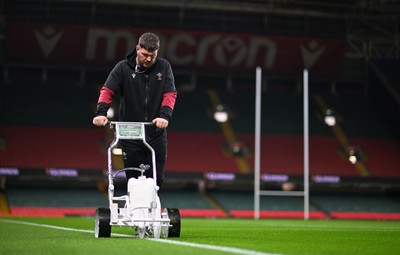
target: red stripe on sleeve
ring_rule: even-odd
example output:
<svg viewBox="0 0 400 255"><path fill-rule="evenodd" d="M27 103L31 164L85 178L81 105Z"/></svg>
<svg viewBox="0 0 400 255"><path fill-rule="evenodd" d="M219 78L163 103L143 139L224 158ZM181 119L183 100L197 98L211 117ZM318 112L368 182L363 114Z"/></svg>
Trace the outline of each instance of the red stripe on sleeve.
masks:
<svg viewBox="0 0 400 255"><path fill-rule="evenodd" d="M100 91L100 94L99 98L98 103L102 102L103 103L109 104L111 103L115 93L110 89L108 88L103 86Z"/></svg>
<svg viewBox="0 0 400 255"><path fill-rule="evenodd" d="M177 95L177 93L175 92L167 92L165 93L164 93L162 102L161 106L167 106L171 108L173 111Z"/></svg>

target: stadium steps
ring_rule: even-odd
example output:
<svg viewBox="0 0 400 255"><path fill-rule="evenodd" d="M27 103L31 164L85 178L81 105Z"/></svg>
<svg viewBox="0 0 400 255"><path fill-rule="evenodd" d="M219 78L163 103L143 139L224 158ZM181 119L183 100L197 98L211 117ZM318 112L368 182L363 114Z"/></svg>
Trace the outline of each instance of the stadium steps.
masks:
<svg viewBox="0 0 400 255"><path fill-rule="evenodd" d="M238 141L236 136L235 131L230 123L230 118L228 117L227 121L219 123L222 131L225 138L225 143L229 145L229 146L234 143ZM238 167L240 172L243 173L249 173L251 172L251 168L249 162L246 160L245 155L236 155L234 158ZM221 104L217 90L211 89L208 92L209 98L212 103L212 107L213 109L217 109L220 104L221 106ZM221 146L221 150L223 149Z"/></svg>
<svg viewBox="0 0 400 255"><path fill-rule="evenodd" d="M361 162L370 176L397 176L400 169L400 165L398 161L398 157L400 150L394 133L382 119L381 115L369 99L363 96L348 96L332 97L326 97L326 103L338 113L339 124L345 136L346 143L360 146L365 154ZM347 144L340 144L344 146Z"/></svg>
<svg viewBox="0 0 400 255"><path fill-rule="evenodd" d="M342 148L345 148L352 145L349 140L347 136L343 130L340 123L338 121L335 125L331 126L331 129L335 136L339 144ZM370 175L369 171L367 167L362 160L357 160L359 161L355 162L354 166L357 170L361 176L368 176ZM325 112L330 108L326 106L325 102L322 96L318 94L317 93L314 97L319 107L321 112Z"/></svg>
<svg viewBox="0 0 400 255"><path fill-rule="evenodd" d="M10 212L10 208L6 192L4 191L0 191L0 214L4 216L9 216Z"/></svg>
<svg viewBox="0 0 400 255"><path fill-rule="evenodd" d="M222 205L206 192L200 192L200 194L204 200L205 200L215 209L219 211L226 217L230 216L230 212L225 209Z"/></svg>

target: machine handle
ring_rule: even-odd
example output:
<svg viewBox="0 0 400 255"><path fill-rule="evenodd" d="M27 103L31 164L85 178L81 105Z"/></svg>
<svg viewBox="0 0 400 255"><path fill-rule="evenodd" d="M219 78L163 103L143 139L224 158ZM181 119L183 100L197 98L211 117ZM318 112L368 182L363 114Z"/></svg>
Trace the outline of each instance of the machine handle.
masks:
<svg viewBox="0 0 400 255"><path fill-rule="evenodd" d="M112 128L116 125L116 124L124 122L125 121L108 121L108 123L111 129ZM151 126L156 125L152 122L131 122L131 123L137 123L140 124ZM125 123L130 123L129 121Z"/></svg>

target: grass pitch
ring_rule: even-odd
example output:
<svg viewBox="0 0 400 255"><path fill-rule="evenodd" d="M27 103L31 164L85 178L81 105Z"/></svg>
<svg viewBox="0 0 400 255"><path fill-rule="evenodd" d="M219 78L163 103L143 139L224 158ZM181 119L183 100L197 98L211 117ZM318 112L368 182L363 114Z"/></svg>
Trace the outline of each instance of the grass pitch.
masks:
<svg viewBox="0 0 400 255"><path fill-rule="evenodd" d="M296 254L303 254L312 255L316 254L365 255L372 254L395 255L400 254L400 221L345 221L329 220L325 221L317 220L272 220L264 219L260 220L242 219L182 219L182 229L180 238L170 238L165 241L153 241L149 239L142 240L131 237L133 229L126 227L112 227L112 238L94 238L93 230L94 218L0 218L0 253L9 255L18 254L93 254L97 255L116 254L120 255L129 254L151 255L155 254L194 255L207 254L211 255L224 254L261 255L279 254L283 255Z"/></svg>

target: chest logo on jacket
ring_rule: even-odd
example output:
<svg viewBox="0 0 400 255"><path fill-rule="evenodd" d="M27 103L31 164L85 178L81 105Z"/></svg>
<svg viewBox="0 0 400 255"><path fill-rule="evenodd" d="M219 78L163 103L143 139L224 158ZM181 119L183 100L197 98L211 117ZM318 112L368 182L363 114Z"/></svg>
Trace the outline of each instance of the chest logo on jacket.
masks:
<svg viewBox="0 0 400 255"><path fill-rule="evenodd" d="M162 80L162 74L161 73L157 73L158 80Z"/></svg>

